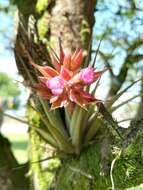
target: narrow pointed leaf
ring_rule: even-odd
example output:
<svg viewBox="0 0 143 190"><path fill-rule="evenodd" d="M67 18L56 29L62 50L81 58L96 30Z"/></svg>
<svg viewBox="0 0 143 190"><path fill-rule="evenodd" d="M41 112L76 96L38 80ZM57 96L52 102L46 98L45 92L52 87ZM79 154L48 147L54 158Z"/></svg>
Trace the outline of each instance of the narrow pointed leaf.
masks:
<svg viewBox="0 0 143 190"><path fill-rule="evenodd" d="M62 64L65 56L65 54L63 50L62 44L61 43L61 39L59 37L59 42L60 56L60 64Z"/></svg>
<svg viewBox="0 0 143 190"><path fill-rule="evenodd" d="M85 139L85 144L89 143L93 138L97 132L101 125L102 127L103 123L101 119L95 118L91 124L86 134Z"/></svg>
<svg viewBox="0 0 143 190"><path fill-rule="evenodd" d="M58 129L59 128L57 128L53 126L49 123L43 118L42 119L42 120L47 127L47 128L56 140L57 143L61 151L63 151L69 153L73 153L74 151L74 150L70 142L69 143L69 138L64 136L63 135Z"/></svg>
<svg viewBox="0 0 143 190"><path fill-rule="evenodd" d="M74 151L73 147L70 141L69 142L69 138L68 135L63 132L59 127L58 124L55 126L51 125L51 123L46 119L45 119L41 113L42 112L39 112L37 111L40 116L41 119L47 128L48 130L54 138L57 143L57 145L61 151L63 151L69 153L73 153Z"/></svg>
<svg viewBox="0 0 143 190"><path fill-rule="evenodd" d="M65 54L63 65L65 68L70 69L71 63L71 54L67 53L68 54Z"/></svg>
<svg viewBox="0 0 143 190"><path fill-rule="evenodd" d="M56 148L58 148L58 145L55 140L51 135L52 134L48 134L48 132L44 130L37 127L33 127L34 130L47 142L51 145Z"/></svg>
<svg viewBox="0 0 143 190"><path fill-rule="evenodd" d="M93 62L92 67L93 65L93 69L95 67L96 59L97 59L97 55L98 55L101 44L102 41L104 36L103 36L100 41L98 46L96 52Z"/></svg>
<svg viewBox="0 0 143 190"><path fill-rule="evenodd" d="M62 66L61 69L60 74L64 80L69 81L71 79L72 75L70 71L66 68Z"/></svg>
<svg viewBox="0 0 143 190"><path fill-rule="evenodd" d="M82 139L82 131L84 130L82 130L84 123L82 122L84 118L84 111L80 106L79 112L76 118L73 129L71 138L72 140L72 144L73 144L75 148L76 154L79 154L81 149Z"/></svg>
<svg viewBox="0 0 143 190"><path fill-rule="evenodd" d="M45 77L49 78L57 76L59 74L56 70L49 66L40 66L36 64L32 63L33 66L38 70L40 70L38 71L42 73L41 74Z"/></svg>
<svg viewBox="0 0 143 190"><path fill-rule="evenodd" d="M75 147L77 155L78 153L79 155L81 144L81 142L82 138L81 140L82 125L82 121L84 117L85 113L85 109L84 111L80 106L77 105L74 110L71 120L70 125L70 131L72 142L72 143Z"/></svg>
<svg viewBox="0 0 143 190"><path fill-rule="evenodd" d="M40 98L39 99L45 112L45 114L47 117L51 125L52 125L58 128L58 130L64 135L62 136L68 137L67 133L64 128L64 125L59 114L58 110L50 111L50 107L49 106L47 103L48 102L46 102Z"/></svg>
<svg viewBox="0 0 143 190"><path fill-rule="evenodd" d="M73 55L71 59L71 65L70 69L73 71L75 71L79 69L81 65L83 60L82 49L77 49Z"/></svg>

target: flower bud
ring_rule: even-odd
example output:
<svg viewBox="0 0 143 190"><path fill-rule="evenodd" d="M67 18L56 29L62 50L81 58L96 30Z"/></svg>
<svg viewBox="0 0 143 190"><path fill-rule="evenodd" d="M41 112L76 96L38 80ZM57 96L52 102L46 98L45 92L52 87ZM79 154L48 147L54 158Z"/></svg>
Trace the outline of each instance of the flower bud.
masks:
<svg viewBox="0 0 143 190"><path fill-rule="evenodd" d="M51 90L54 95L59 95L63 92L64 86L64 81L61 77L57 76L52 78L51 78L46 82L46 86Z"/></svg>
<svg viewBox="0 0 143 190"><path fill-rule="evenodd" d="M92 84L90 83L94 82L94 69L90 67L88 67L86 68L81 70L80 75L80 79L86 84Z"/></svg>

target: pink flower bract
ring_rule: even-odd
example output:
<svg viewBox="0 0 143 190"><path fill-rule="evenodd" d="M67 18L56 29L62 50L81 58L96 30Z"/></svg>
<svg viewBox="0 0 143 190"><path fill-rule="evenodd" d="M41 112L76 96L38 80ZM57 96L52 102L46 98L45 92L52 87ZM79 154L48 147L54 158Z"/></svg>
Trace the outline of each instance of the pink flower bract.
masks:
<svg viewBox="0 0 143 190"><path fill-rule="evenodd" d="M35 84L34 85L34 86L37 91L37 95L40 96L45 99L49 100L52 105L51 108L53 109L65 106L66 105L72 103L77 104L83 107L88 104L92 102L97 100L96 98L84 90L84 87L91 84L100 78L102 74L105 71L102 71L96 72L94 68L90 67L85 68L80 70L80 67L82 63L83 57L82 53L82 49L77 49L73 55L68 53L68 54L65 53L61 47L60 49L60 56L56 56L58 55L53 51L51 57L54 68L53 68L49 66L40 66L32 63L33 66L37 69L38 69L42 76L39 76L39 83Z"/></svg>
<svg viewBox="0 0 143 190"><path fill-rule="evenodd" d="M94 69L90 67L88 67L86 68L81 70L80 75L81 80L83 80L85 84L89 84L93 83L94 79Z"/></svg>
<svg viewBox="0 0 143 190"><path fill-rule="evenodd" d="M59 95L63 92L64 86L64 79L63 79L59 76L55 76L57 77L53 77L48 80L47 79L46 85L52 92L54 95Z"/></svg>

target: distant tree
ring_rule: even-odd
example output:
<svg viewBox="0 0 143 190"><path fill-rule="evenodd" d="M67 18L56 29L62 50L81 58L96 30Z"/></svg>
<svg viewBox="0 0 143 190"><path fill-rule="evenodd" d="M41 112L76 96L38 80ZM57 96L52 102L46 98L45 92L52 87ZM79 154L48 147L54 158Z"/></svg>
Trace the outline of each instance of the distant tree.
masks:
<svg viewBox="0 0 143 190"><path fill-rule="evenodd" d="M11 149L11 145L8 139L5 137L0 133L0 153L1 151L0 158L0 169L1 167L0 176L0 186L1 190L17 190L23 188L21 189L26 190L28 187L28 185L24 175L26 174L27 168L26 166L20 170L16 171L13 169L20 166L15 157ZM19 89L17 84L13 82L12 78L9 77L6 73L0 72L0 129L3 122L4 112L7 110L17 109L19 105L19 101L20 89Z"/></svg>
<svg viewBox="0 0 143 190"><path fill-rule="evenodd" d="M13 79L9 77L6 73L0 72L0 96L3 97L7 98L12 97L16 97L20 95L20 91L18 87L19 86L15 84L17 83L14 83Z"/></svg>

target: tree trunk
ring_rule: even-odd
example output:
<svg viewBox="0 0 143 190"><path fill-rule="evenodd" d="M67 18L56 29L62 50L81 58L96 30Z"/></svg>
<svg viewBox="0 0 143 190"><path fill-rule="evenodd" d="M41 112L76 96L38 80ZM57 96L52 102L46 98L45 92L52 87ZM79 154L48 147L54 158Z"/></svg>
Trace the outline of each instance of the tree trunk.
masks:
<svg viewBox="0 0 143 190"><path fill-rule="evenodd" d="M19 190L19 189L23 190L27 190L28 188L28 178L25 176L28 170L28 166L26 166L26 164L24 168L21 168L19 164L17 162L11 150L11 146L9 141L0 134L0 171L0 189L3 190Z"/></svg>
<svg viewBox="0 0 143 190"><path fill-rule="evenodd" d="M90 41L94 20L94 9L96 5L96 1L94 0L89 1L77 0L74 1L70 0L56 0L46 1L38 0L37 2L32 0L26 0L24 1L19 1L18 6L20 14L20 22L22 22L25 29L23 29L19 24L17 37L15 45L15 55L18 68L25 80L26 84L28 84L28 74L24 68L27 67L30 72L31 68L28 62L28 59L22 45L24 45L37 64L48 60L48 56L45 46L39 43L33 42L31 37L29 41L26 40L28 35L23 33L33 29L28 23L28 19L32 13L36 20L36 24L40 38L44 42L49 42L52 44L56 42L59 35L62 41L63 47L71 50L72 51L79 47L83 47L86 54ZM79 157L75 157L70 156L63 158L59 161L54 159L52 161L31 163L41 159L46 155L51 155L48 147L48 153L45 155L45 149L43 149L43 142L31 127L30 131L30 139L31 143L30 150L30 154L32 173L32 184L34 189L39 190L55 189L60 190L96 190L94 189L101 190L110 189L111 185L112 171L110 174L110 169L111 163L116 154L118 155L118 151L113 144L110 131L104 128L100 131L95 143L84 150ZM136 140L126 149L124 151L116 162L113 172L113 176L116 189L125 189L139 184L143 181L142 154L142 140L143 135L140 131L140 133ZM29 119L30 125L40 127L40 123L37 115L32 109L28 108L27 114ZM110 148L111 144L112 142L112 147L114 147L116 153L114 156L112 153ZM35 102L34 96L31 96L29 100Z"/></svg>

